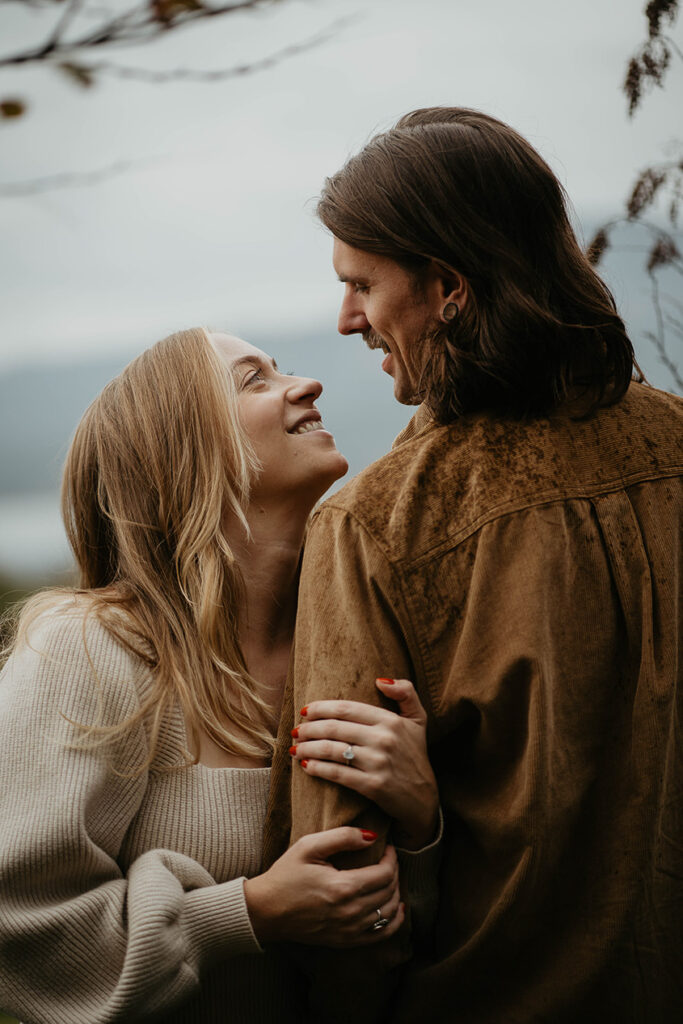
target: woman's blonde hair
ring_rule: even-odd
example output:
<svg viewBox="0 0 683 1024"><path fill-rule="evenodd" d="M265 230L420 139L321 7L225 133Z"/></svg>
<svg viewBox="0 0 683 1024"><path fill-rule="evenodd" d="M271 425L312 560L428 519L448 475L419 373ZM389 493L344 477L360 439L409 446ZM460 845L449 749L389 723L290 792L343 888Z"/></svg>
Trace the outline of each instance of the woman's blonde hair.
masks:
<svg viewBox="0 0 683 1024"><path fill-rule="evenodd" d="M164 719L179 702L197 749L200 730L229 753L264 757L273 752L274 718L248 671L238 640L244 597L242 576L226 535L226 523L239 523L248 536L245 514L251 481L259 465L238 417L235 382L202 328L174 333L140 355L104 388L82 417L68 454L63 475L62 513L80 574L78 593L87 596L90 611L124 644L152 668L153 690L137 714L114 728L90 728L88 735L106 742L148 716L151 738L149 759L135 769L142 771L152 762ZM49 600L48 592L27 605L19 623L18 642Z"/></svg>

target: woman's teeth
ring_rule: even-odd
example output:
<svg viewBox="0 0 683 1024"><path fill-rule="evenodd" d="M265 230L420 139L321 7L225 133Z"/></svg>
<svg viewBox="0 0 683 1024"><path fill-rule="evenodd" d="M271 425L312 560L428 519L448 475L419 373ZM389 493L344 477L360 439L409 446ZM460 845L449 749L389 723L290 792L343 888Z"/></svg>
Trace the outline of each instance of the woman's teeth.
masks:
<svg viewBox="0 0 683 1024"><path fill-rule="evenodd" d="M324 429L323 425L321 421L305 421L291 432L295 434L301 434L312 431Z"/></svg>

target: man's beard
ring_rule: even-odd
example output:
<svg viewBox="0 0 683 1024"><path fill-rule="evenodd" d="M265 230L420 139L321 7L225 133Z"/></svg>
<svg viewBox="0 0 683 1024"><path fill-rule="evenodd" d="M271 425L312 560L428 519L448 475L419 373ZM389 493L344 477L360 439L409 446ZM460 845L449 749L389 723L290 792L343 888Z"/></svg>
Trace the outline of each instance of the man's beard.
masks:
<svg viewBox="0 0 683 1024"><path fill-rule="evenodd" d="M411 344L411 356L420 355L421 366L408 365L404 359L404 364L412 385L412 393L401 400L407 404L419 404L425 399L427 390L424 384L426 365L432 355L434 345L439 342L444 327L438 320L433 319L426 324L424 330ZM370 329L362 333L362 337L369 349L374 350L380 349L386 354L392 351L379 333Z"/></svg>

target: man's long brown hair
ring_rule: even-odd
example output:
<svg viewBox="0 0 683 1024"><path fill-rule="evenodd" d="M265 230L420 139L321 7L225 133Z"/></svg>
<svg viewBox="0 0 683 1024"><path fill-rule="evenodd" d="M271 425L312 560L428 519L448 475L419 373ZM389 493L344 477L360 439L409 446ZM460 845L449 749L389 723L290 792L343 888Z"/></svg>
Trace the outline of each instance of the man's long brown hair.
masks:
<svg viewBox="0 0 683 1024"><path fill-rule="evenodd" d="M248 533L245 511L257 462L238 418L234 380L202 328L177 332L145 351L108 384L85 413L77 429L64 468L62 502L65 525L80 575L77 590L48 591L28 604L19 622L17 644L26 639L29 626L46 609L76 604L99 619L118 640L149 665L154 685L139 713L114 728L96 727L86 729L86 743L106 742L127 731L145 714L151 723L150 753L144 765L129 766L137 773L151 764L162 727L171 707L180 705L191 732L204 731L222 748L236 754L264 757L272 753L274 721L247 668L239 644L240 610L243 606L243 583L226 532L226 524L237 523Z"/></svg>
<svg viewBox="0 0 683 1024"><path fill-rule="evenodd" d="M549 167L526 140L498 119L466 108L427 108L407 114L392 129L375 137L335 175L326 180L318 206L318 216L333 235L352 247L391 258L415 274L418 286L421 272L432 262L467 278L470 296L459 317L450 324L433 323L419 343L422 378L417 392L440 422L449 422L464 413L484 409L515 415L544 415L573 398L584 413L619 400L629 386L635 365L633 349L608 288L593 270L578 243L568 218L564 190Z"/></svg>

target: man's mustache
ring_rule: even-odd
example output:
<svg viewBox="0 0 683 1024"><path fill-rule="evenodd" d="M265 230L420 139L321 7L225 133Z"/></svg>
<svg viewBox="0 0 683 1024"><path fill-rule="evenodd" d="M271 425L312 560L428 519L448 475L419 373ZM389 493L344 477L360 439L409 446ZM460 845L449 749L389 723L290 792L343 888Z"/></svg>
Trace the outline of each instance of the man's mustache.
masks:
<svg viewBox="0 0 683 1024"><path fill-rule="evenodd" d="M380 335L372 329L362 333L362 337L367 346L372 350L377 349L384 349L385 353L389 351L388 347Z"/></svg>

